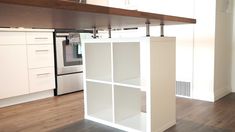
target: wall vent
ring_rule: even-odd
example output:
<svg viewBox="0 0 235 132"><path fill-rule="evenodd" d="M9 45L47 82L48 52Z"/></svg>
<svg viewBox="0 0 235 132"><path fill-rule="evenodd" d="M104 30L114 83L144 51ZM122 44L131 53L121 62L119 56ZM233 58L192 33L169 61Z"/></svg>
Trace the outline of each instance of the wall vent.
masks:
<svg viewBox="0 0 235 132"><path fill-rule="evenodd" d="M176 81L176 95L178 96L187 97L191 97L191 83L190 82Z"/></svg>

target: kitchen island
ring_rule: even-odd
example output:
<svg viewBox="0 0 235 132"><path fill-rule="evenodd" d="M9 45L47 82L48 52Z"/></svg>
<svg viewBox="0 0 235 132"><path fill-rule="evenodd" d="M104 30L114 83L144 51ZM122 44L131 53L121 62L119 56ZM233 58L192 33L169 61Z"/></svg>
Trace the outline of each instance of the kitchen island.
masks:
<svg viewBox="0 0 235 132"><path fill-rule="evenodd" d="M134 10L129 10L99 6L92 5L80 4L63 0L42 0L38 1L28 0L0 0L0 27L7 27L45 28L64 29L93 29L95 39L96 30L107 29L111 32L110 28L141 27L146 26L146 37L134 38L129 39L125 38L112 39L110 34L108 39L97 39L87 40L83 42L84 60L84 70L85 118L91 120L123 130L128 131L145 132L158 132L163 131L176 124L175 92L175 37L164 37L164 25L191 24L195 24L197 20L193 19L145 12ZM156 26L161 25L161 37L150 37L149 30L150 26ZM143 103L146 104L146 110L141 109L142 102L141 97L142 92L146 93L146 101Z"/></svg>

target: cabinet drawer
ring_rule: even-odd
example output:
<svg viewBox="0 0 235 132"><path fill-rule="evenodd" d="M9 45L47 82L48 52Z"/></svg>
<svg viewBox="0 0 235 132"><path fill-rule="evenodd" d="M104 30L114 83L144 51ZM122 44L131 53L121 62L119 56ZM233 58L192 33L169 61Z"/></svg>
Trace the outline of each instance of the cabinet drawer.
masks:
<svg viewBox="0 0 235 132"><path fill-rule="evenodd" d="M53 89L55 88L55 80L54 69L52 66L51 68L47 68L33 69L29 70L29 81L30 93L32 93L42 91Z"/></svg>
<svg viewBox="0 0 235 132"><path fill-rule="evenodd" d="M53 33L51 32L27 32L26 35L27 44L53 44Z"/></svg>
<svg viewBox="0 0 235 132"><path fill-rule="evenodd" d="M25 32L0 32L0 45L9 45L14 44L14 45L18 44L16 45L21 44L26 44L26 36Z"/></svg>
<svg viewBox="0 0 235 132"><path fill-rule="evenodd" d="M29 68L36 68L49 67L54 66L54 60L53 45L29 45L27 46L28 48L28 60Z"/></svg>

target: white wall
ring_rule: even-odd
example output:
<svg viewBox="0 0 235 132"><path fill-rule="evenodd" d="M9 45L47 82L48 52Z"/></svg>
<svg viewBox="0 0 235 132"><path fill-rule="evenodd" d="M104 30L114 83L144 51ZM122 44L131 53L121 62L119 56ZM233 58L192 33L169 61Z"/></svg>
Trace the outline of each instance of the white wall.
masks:
<svg viewBox="0 0 235 132"><path fill-rule="evenodd" d="M233 6L232 1L221 0L217 0L216 9L216 20L215 49L215 63L214 84L214 88L215 100L216 100L226 95L231 92L231 69L232 45L232 34L233 18L232 8L231 7Z"/></svg>
<svg viewBox="0 0 235 132"><path fill-rule="evenodd" d="M194 55L193 76L193 98L196 99L209 101L213 101L214 99L214 56L215 40L214 35L215 37L215 13L216 1L214 0L195 0L195 19L197 19L197 22L195 26L194 37Z"/></svg>
<svg viewBox="0 0 235 132"><path fill-rule="evenodd" d="M193 35L194 27L193 23L188 25L166 26L165 27L165 36L176 36L176 80L179 81L192 82L192 78L193 56ZM193 18L194 16L194 2L195 0L147 0L139 2L138 10L151 12L165 14L184 17ZM151 30L150 34L159 36L159 27L151 27L152 30Z"/></svg>

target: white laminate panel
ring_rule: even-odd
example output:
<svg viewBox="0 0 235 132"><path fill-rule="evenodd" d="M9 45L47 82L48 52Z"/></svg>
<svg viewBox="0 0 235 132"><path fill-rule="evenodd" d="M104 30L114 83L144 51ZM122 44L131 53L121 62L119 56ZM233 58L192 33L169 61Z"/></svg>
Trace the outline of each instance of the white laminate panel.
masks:
<svg viewBox="0 0 235 132"><path fill-rule="evenodd" d="M29 79L30 93L31 93L53 89L55 88L55 78L54 69L52 66L51 68L47 68L33 69L29 70Z"/></svg>
<svg viewBox="0 0 235 132"><path fill-rule="evenodd" d="M113 43L113 58L114 80L115 82L129 84L140 85L140 81L136 80L134 84L133 81L129 81L127 80L132 80L135 78L139 78L140 76L140 43L136 42L117 42Z"/></svg>
<svg viewBox="0 0 235 132"><path fill-rule="evenodd" d="M103 81L110 81L112 80L111 73L111 43L97 43L99 44L93 43L85 43L85 56L83 56L87 67L86 68L86 78L89 79L93 79Z"/></svg>
<svg viewBox="0 0 235 132"><path fill-rule="evenodd" d="M26 41L25 32L1 32L0 30L0 45L22 45L26 44Z"/></svg>
<svg viewBox="0 0 235 132"><path fill-rule="evenodd" d="M53 36L52 32L27 32L26 34L27 44L53 44Z"/></svg>
<svg viewBox="0 0 235 132"><path fill-rule="evenodd" d="M104 84L95 82L86 82L87 102L87 113L88 115L93 117L102 119L103 120L112 122L113 121L112 104L112 85L108 84Z"/></svg>
<svg viewBox="0 0 235 132"><path fill-rule="evenodd" d="M6 98L20 95L27 94L29 93L28 84L28 77L27 62L26 45L8 45L4 46L0 46L0 64L1 62L0 69L0 85L1 83L0 92L0 99L2 99Z"/></svg>
<svg viewBox="0 0 235 132"><path fill-rule="evenodd" d="M152 39L151 40L149 49L150 53L150 91L147 91L146 98L147 96L147 111L150 111L151 121L151 132L161 132L176 124L176 108L175 85L176 80L175 63L175 53L176 55L175 43L176 39L175 38L167 37L161 37L160 41Z"/></svg>
<svg viewBox="0 0 235 132"><path fill-rule="evenodd" d="M49 67L54 66L54 54L53 45L28 45L28 60L29 68L34 68Z"/></svg>

